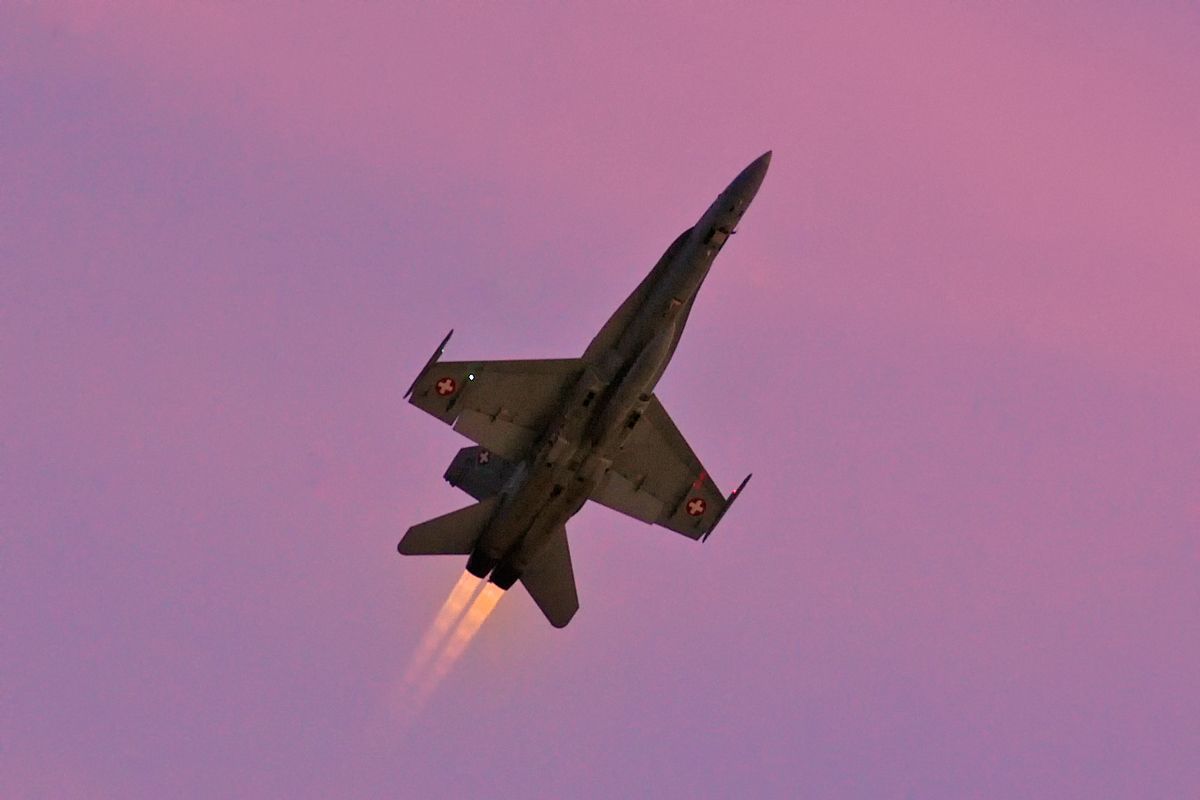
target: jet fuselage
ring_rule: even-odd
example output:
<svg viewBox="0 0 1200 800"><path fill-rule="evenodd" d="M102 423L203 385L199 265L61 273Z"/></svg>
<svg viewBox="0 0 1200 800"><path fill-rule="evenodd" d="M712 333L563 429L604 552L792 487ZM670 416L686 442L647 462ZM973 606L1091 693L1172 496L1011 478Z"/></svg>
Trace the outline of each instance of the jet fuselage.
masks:
<svg viewBox="0 0 1200 800"><path fill-rule="evenodd" d="M769 151L745 168L714 201L695 225L674 241L636 293L608 321L585 352L586 370L566 394L559 413L534 446L532 457L520 465L506 487L500 508L486 527L468 561L467 570L506 589L512 586L543 548L551 535L582 507L636 425L676 347L697 294L719 250L732 233L757 192L771 159Z"/></svg>

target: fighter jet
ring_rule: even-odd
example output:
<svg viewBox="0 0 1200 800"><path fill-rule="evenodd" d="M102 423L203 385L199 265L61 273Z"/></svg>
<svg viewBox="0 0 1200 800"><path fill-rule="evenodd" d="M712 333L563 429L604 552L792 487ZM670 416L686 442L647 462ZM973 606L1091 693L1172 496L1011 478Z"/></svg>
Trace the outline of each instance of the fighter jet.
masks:
<svg viewBox="0 0 1200 800"><path fill-rule="evenodd" d="M519 580L554 627L565 627L579 608L565 524L589 500L704 542L751 479L749 475L729 496L719 490L653 391L673 355L703 281L759 189L772 157L769 151L748 165L718 196L694 226L682 232L577 359L440 362L450 331L405 394L412 404L448 424L475 443L456 454L444 477L478 502L409 528L397 547L401 555L468 555L466 570L507 590Z"/></svg>

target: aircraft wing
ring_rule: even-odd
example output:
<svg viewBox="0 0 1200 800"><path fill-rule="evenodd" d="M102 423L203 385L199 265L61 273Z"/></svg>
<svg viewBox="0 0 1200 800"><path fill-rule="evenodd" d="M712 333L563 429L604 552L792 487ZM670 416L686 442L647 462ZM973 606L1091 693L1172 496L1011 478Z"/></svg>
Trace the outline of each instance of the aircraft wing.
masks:
<svg viewBox="0 0 1200 800"><path fill-rule="evenodd" d="M583 371L583 359L555 359L551 360L516 360L443 362L435 361L428 365L411 388L409 402L446 423L454 426L455 430L492 452L511 462L519 462L527 455L530 447L557 412L564 396Z"/></svg>
<svg viewBox="0 0 1200 800"><path fill-rule="evenodd" d="M589 498L615 510L646 522L659 525L694 539L702 540L710 533L749 478L727 497L721 493L656 396L652 396L641 417L609 471Z"/></svg>

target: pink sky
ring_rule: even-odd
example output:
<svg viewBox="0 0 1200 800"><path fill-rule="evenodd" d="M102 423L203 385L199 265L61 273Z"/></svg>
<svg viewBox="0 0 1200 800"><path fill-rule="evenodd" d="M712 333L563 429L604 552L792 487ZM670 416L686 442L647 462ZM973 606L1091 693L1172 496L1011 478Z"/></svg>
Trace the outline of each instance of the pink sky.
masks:
<svg viewBox="0 0 1200 800"><path fill-rule="evenodd" d="M1184 5L943 6L596 6L593 12L547 6L220 5L49 3L0 8L0 244L4 399L3 702L0 706L0 795L7 797L417 797L520 793L524 797L1179 798L1200 796L1200 281L1200 13ZM405 728L388 715L387 694L462 567L457 559L399 559L394 543L410 524L466 503L439 476L463 441L399 397L434 345L453 326L452 359L576 356L615 306L739 169L767 148L776 155L754 208L715 266L659 394L720 484L756 472L746 496L705 546L590 506L570 526L582 610L567 630L552 630L524 594L508 596L419 719Z"/></svg>

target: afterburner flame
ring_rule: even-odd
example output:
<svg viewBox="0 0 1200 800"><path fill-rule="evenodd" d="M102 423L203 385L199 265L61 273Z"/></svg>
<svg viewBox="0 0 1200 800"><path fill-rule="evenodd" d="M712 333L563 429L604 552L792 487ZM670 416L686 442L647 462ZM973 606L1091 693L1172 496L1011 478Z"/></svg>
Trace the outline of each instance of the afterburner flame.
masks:
<svg viewBox="0 0 1200 800"><path fill-rule="evenodd" d="M457 621L483 580L465 572L456 584L422 639L414 653L403 680L406 688L414 689L419 685L422 674L453 625Z"/></svg>
<svg viewBox="0 0 1200 800"><path fill-rule="evenodd" d="M418 704L422 703L445 677L456 662L460 658L487 618L491 615L505 591L493 583L487 583L480 592L467 612L460 621L432 668L418 695Z"/></svg>

